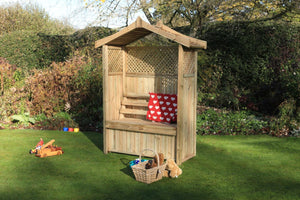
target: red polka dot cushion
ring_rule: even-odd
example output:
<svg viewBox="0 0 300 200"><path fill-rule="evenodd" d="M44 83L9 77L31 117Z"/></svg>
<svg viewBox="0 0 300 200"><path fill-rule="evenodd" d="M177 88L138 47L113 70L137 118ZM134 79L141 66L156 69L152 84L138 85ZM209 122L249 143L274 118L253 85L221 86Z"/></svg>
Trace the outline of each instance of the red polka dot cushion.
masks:
<svg viewBox="0 0 300 200"><path fill-rule="evenodd" d="M149 110L147 112L147 119L152 121L161 122L165 122L169 123L178 121L177 120L177 95L175 94L167 94L153 93L149 93L150 97L148 105Z"/></svg>

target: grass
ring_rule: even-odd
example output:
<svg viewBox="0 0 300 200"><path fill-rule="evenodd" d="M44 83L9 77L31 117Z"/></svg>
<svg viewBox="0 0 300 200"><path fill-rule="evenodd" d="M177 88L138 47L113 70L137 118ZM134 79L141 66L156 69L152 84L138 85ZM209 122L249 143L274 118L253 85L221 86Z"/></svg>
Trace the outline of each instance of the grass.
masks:
<svg viewBox="0 0 300 200"><path fill-rule="evenodd" d="M112 153L105 155L102 150L102 134L90 132L70 133L55 131L11 130L0 130L0 137L0 199L116 199L212 199L216 200L221 199L300 199L300 138L275 138L267 136L197 136L197 156L181 165L183 173L179 178L175 179L164 178L158 182L148 185L135 181L134 176L126 164L131 160L135 160L136 156ZM62 146L65 153L61 156L38 158L28 153L29 149L33 147L38 141L41 136L46 142L52 139L56 140L55 144Z"/></svg>

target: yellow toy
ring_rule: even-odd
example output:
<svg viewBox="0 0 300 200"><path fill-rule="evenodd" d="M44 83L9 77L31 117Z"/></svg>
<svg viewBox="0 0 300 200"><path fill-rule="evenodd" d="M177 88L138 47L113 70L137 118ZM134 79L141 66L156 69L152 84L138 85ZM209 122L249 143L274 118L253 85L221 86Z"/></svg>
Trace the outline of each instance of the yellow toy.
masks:
<svg viewBox="0 0 300 200"><path fill-rule="evenodd" d="M53 138L52 140L45 144L46 145L37 145L37 147L35 149L31 150L30 151L31 154L35 153L35 156L40 157L46 157L50 156L59 155L63 154L65 152L63 152L61 147L54 146L52 145L55 141ZM37 143L39 144L41 142ZM42 142L42 139L41 140Z"/></svg>

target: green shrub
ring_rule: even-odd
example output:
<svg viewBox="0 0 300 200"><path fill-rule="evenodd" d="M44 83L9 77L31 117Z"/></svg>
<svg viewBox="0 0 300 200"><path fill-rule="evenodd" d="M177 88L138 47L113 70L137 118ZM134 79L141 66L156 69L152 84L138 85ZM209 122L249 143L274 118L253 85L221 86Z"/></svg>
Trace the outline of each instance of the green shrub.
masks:
<svg viewBox="0 0 300 200"><path fill-rule="evenodd" d="M200 38L208 41L208 48L205 52L200 54L202 62L199 62L198 72L201 102L206 105L220 108L225 107L232 109L238 110L244 107L271 115L275 115L279 113L279 105L288 99L293 98L297 101L296 104L299 105L300 81L299 63L300 55L300 44L299 35L300 27L299 23L268 22L262 23L236 22L223 22L208 25L204 30L203 34ZM239 98L243 99L242 103Z"/></svg>
<svg viewBox="0 0 300 200"><path fill-rule="evenodd" d="M82 57L75 57L67 62L53 63L50 68L42 70L34 70L34 75L30 76L26 82L27 86L30 90L30 98L29 107L32 114L39 116L41 115L53 120L53 123L64 122L71 123L77 126L76 121L81 126L87 127L90 126L100 128L98 122L102 120L102 70L97 66L89 62ZM47 126L52 124L48 120L44 120L46 124L49 122ZM63 125L57 124L58 128Z"/></svg>
<svg viewBox="0 0 300 200"><path fill-rule="evenodd" d="M35 68L40 69L49 66L53 61L58 62L64 61L70 54L71 45L67 42L69 37L64 35L72 33L74 30L67 24L51 19L45 10L33 5L25 6L21 6L19 3L8 7L0 7L0 57L6 58L10 63L16 65L17 68L21 68L23 73ZM16 74L16 78L24 78L21 73Z"/></svg>
<svg viewBox="0 0 300 200"><path fill-rule="evenodd" d="M75 32L67 38L72 50L71 56L78 55L87 57L94 63L99 63L99 58L101 58L101 50L95 48L95 41L110 35L116 32L115 30L109 28L101 27L90 27L83 29Z"/></svg>
<svg viewBox="0 0 300 200"><path fill-rule="evenodd" d="M25 113L21 115L12 115L10 118L12 122L17 123L15 122L23 124L26 126L27 126L30 124L28 123L35 124L35 120L32 116L31 118L29 113Z"/></svg>
<svg viewBox="0 0 300 200"><path fill-rule="evenodd" d="M51 117L48 117L44 114L43 113L36 116L35 118L36 122L35 127L37 129L58 130L63 130L63 127L79 127L78 123L77 123L72 119L70 114L66 112L60 112L55 114Z"/></svg>
<svg viewBox="0 0 300 200"><path fill-rule="evenodd" d="M53 63L50 68L42 70L34 70L34 75L28 77L27 84L30 89L31 97L31 103L30 108L32 114L37 115L43 113L48 117L51 117L57 113L63 112L66 103L70 103L72 106L78 103L78 99L80 94L77 87L73 85L73 79L78 76L79 69L84 66L84 61L81 60L81 58L75 58L66 62L58 63Z"/></svg>
<svg viewBox="0 0 300 200"><path fill-rule="evenodd" d="M22 115L27 112L31 112L28 106L29 94L29 92L26 87L21 84L18 86L14 86L9 89L5 91L4 95L0 97L0 120L4 120L3 121L7 120L10 116L15 115Z"/></svg>
<svg viewBox="0 0 300 200"><path fill-rule="evenodd" d="M296 106L296 100L292 98L286 100L279 105L279 112L278 117L274 118L274 117L269 120L269 124L270 134L274 135L275 136L298 136L298 133L300 129L300 120L299 120L297 111Z"/></svg>
<svg viewBox="0 0 300 200"><path fill-rule="evenodd" d="M245 111L235 112L230 111L218 110L211 108L197 115L197 128L198 134L206 135L206 134L229 135L241 135L260 134L264 133L262 129L267 125L267 122L258 118L255 116Z"/></svg>
<svg viewBox="0 0 300 200"><path fill-rule="evenodd" d="M14 73L15 67L10 64L9 63L7 60L1 57L0 58L0 95L1 97L4 93L4 90L9 88L12 87L13 83L13 78L12 78Z"/></svg>
<svg viewBox="0 0 300 200"><path fill-rule="evenodd" d="M76 104L70 111L74 119L83 127L93 127L99 129L102 125L102 104L103 106L102 97L103 90L102 83L102 68L92 63L89 63L79 70L78 76L74 77L73 84L77 87L75 88L80 88L80 103Z"/></svg>
<svg viewBox="0 0 300 200"><path fill-rule="evenodd" d="M291 131L290 136L296 137L300 137L300 127L299 129Z"/></svg>
<svg viewBox="0 0 300 200"><path fill-rule="evenodd" d="M54 62L63 62L75 56L81 56L88 57L92 63L100 64L99 59L101 56L101 52L99 49L95 49L94 44L96 40L113 33L111 29L99 27L94 27L78 31L70 35L53 35L33 31L23 30L19 30L5 34L0 35L0 57L6 58L11 63L22 69L21 72L27 72L33 69L42 69L50 66Z"/></svg>
<svg viewBox="0 0 300 200"><path fill-rule="evenodd" d="M49 66L54 61L58 62L63 61L69 56L70 52L70 48L67 44L63 38L63 36L53 39L42 34L38 34L34 32L30 31L16 31L9 34L5 34L0 37L0 44L1 42L0 51L0 57L6 58L10 63L15 65L23 71L28 71L32 69L41 69Z"/></svg>

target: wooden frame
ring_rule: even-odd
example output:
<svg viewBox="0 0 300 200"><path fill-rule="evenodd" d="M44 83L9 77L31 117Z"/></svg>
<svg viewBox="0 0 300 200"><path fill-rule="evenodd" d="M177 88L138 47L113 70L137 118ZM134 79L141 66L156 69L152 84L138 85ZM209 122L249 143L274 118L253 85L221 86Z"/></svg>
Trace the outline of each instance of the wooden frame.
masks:
<svg viewBox="0 0 300 200"><path fill-rule="evenodd" d="M197 95L197 49L202 48L206 49L206 42L180 34L164 25L160 22L154 26L149 24L138 18L135 22L117 33L106 38L96 41L96 48L102 46L103 56L103 89L104 107L103 121L104 153L114 152L139 155L142 150L147 148L164 154L166 158L172 158L179 164L195 156L196 154L196 117ZM147 121L146 116L148 106L149 92L172 94L177 94L177 124L169 124ZM151 33L155 33L178 43L178 47L128 47L127 45Z"/></svg>

